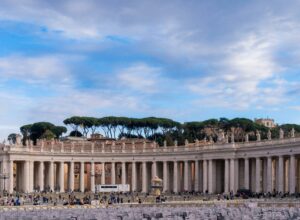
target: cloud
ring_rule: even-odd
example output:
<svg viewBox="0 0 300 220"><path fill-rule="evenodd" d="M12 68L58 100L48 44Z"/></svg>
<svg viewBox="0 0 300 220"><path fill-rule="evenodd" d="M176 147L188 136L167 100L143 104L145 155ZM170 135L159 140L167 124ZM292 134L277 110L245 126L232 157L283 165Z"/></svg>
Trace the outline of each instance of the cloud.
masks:
<svg viewBox="0 0 300 220"><path fill-rule="evenodd" d="M226 58L219 65L219 69L214 73L204 77L201 77L196 80L188 80L187 85L188 89L193 92L200 95L208 105L238 109L245 109L259 104L265 106L281 104L283 100L282 98L285 91L278 79L280 70L280 68L273 59L274 42L266 36L261 36L257 34L252 34L228 47L226 51ZM275 92L277 96L273 96ZM210 98L205 98L206 95Z"/></svg>
<svg viewBox="0 0 300 220"><path fill-rule="evenodd" d="M66 66L65 60L61 56L57 55L50 55L35 57L24 56L16 55L5 57L0 57L0 70L1 80L15 79L18 80L25 81L29 83L35 83L37 84L45 82L50 83L48 82L58 81L62 83L66 83L70 80L71 76L70 75L69 70Z"/></svg>
<svg viewBox="0 0 300 220"><path fill-rule="evenodd" d="M137 91L144 93L153 93L160 92L161 89L160 86L163 79L160 68L150 66L144 63L136 63L138 64L133 64L130 66L121 70L117 71L116 77L117 82L123 86L131 89Z"/></svg>
<svg viewBox="0 0 300 220"><path fill-rule="evenodd" d="M156 113L163 115L185 116L197 120L199 115L210 115L212 110L217 109L220 117L223 113L224 107L234 112L276 109L287 102L291 106L299 106L297 98L299 87L295 81L299 81L299 59L300 55L299 38L300 30L298 10L298 2L288 4L275 1L272 5L259 1L236 3L213 1L202 2L196 1L144 1L134 0L129 2L109 1L44 1L26 0L21 2L13 0L2 0L0 10L0 21L8 21L35 27L31 34L47 45L47 40L60 45L48 51L31 48L33 55L25 51L12 51L10 56L0 57L0 92L3 97L1 105L9 104L8 110L0 109L3 115L18 115L18 121L25 122L48 119L58 123L66 116L77 114L103 115L108 114L139 115ZM6 86L10 80L22 81L22 87L13 88ZM206 106L209 113L200 110L202 106ZM16 124L17 120L10 116L12 124ZM12 106L19 106L15 111ZM42 88L48 91L40 92Z"/></svg>

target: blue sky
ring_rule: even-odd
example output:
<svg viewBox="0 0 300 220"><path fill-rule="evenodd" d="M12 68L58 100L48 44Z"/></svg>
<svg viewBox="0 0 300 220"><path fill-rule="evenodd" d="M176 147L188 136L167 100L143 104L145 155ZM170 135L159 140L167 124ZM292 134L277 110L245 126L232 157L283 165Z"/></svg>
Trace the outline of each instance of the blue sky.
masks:
<svg viewBox="0 0 300 220"><path fill-rule="evenodd" d="M189 1L145 1L141 0L121 1L71 1L0 0L0 138L5 138L10 132L18 132L21 125L38 121L48 121L61 125L64 118L74 115L86 115L99 117L108 115L142 117L148 116L167 117L183 122L223 117L245 117L249 118L266 117L274 118L278 123L300 123L300 70L300 24L299 1L289 1L289 5L282 1L236 1L231 0Z"/></svg>

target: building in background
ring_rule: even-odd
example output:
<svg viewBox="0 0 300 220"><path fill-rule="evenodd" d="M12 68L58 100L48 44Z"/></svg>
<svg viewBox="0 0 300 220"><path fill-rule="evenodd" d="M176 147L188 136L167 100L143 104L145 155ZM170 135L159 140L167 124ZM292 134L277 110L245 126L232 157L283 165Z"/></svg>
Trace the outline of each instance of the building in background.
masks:
<svg viewBox="0 0 300 220"><path fill-rule="evenodd" d="M264 125L264 126L269 128L273 128L277 126L274 120L275 119L265 118L262 118L258 119L254 119L255 122L259 124Z"/></svg>

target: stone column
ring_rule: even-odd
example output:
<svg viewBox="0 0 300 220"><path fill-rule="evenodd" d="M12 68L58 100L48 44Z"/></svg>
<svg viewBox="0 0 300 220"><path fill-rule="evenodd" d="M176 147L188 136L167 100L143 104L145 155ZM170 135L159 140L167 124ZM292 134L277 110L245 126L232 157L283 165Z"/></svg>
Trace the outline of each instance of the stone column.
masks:
<svg viewBox="0 0 300 220"><path fill-rule="evenodd" d="M84 177L85 170L84 166L85 164L86 163L82 162L80 164L80 191L83 192L84 192L85 188Z"/></svg>
<svg viewBox="0 0 300 220"><path fill-rule="evenodd" d="M126 163L124 162L122 162L122 182L121 180L122 184L126 184L126 174L127 176L126 171Z"/></svg>
<svg viewBox="0 0 300 220"><path fill-rule="evenodd" d="M34 184L34 161L29 161L29 192L33 192Z"/></svg>
<svg viewBox="0 0 300 220"><path fill-rule="evenodd" d="M9 184L8 189L9 193L13 193L14 189L13 190L14 183L13 168L13 162L15 161L11 160L9 162L9 168L8 172L9 176Z"/></svg>
<svg viewBox="0 0 300 220"><path fill-rule="evenodd" d="M188 161L184 161L184 191L188 191L189 189L189 163Z"/></svg>
<svg viewBox="0 0 300 220"><path fill-rule="evenodd" d="M64 162L60 161L62 162L59 162L59 182L60 192L64 192Z"/></svg>
<svg viewBox="0 0 300 220"><path fill-rule="evenodd" d="M194 185L194 189L197 193L199 190L199 161L197 160L195 160L195 176L194 181L195 181Z"/></svg>
<svg viewBox="0 0 300 220"><path fill-rule="evenodd" d="M155 161L153 161L152 166L152 177L153 179L156 175L157 177L157 162Z"/></svg>
<svg viewBox="0 0 300 220"><path fill-rule="evenodd" d="M261 160L260 158L256 158L256 192L259 193L261 192Z"/></svg>
<svg viewBox="0 0 300 220"><path fill-rule="evenodd" d="M207 166L207 160L203 160L203 190L204 194L208 189L208 186L207 183L208 185L207 176L208 171Z"/></svg>
<svg viewBox="0 0 300 220"><path fill-rule="evenodd" d="M234 167L235 163L235 159L230 159L230 191L235 192L235 174L236 176L235 171L235 165Z"/></svg>
<svg viewBox="0 0 300 220"><path fill-rule="evenodd" d="M95 163L93 162L91 162L90 166L91 165L90 181L90 185L91 183L90 188L91 192L95 192Z"/></svg>
<svg viewBox="0 0 300 220"><path fill-rule="evenodd" d="M142 162L142 191L143 193L147 193L148 191L147 175L147 166L146 162Z"/></svg>
<svg viewBox="0 0 300 220"><path fill-rule="evenodd" d="M263 158L265 159L262 159L262 183L263 184L262 188L262 192L266 192L268 191L267 188L267 182L268 184L267 177L267 158Z"/></svg>
<svg viewBox="0 0 300 220"><path fill-rule="evenodd" d="M173 181L173 189L174 193L178 193L178 162L176 161L174 161L174 166L173 170L174 174Z"/></svg>
<svg viewBox="0 0 300 220"><path fill-rule="evenodd" d="M235 181L234 185L235 189L234 188L234 193L236 193L239 187L240 180L239 177L239 168L240 164L239 163L239 159L235 159L234 162L235 163L234 168L235 178L234 182Z"/></svg>
<svg viewBox="0 0 300 220"><path fill-rule="evenodd" d="M229 193L229 160L227 159L225 159L225 164L224 179L224 191L225 193Z"/></svg>
<svg viewBox="0 0 300 220"><path fill-rule="evenodd" d="M44 162L42 161L40 161L39 166L39 173L38 178L40 179L38 179L40 190L41 191L45 190L44 189Z"/></svg>
<svg viewBox="0 0 300 220"><path fill-rule="evenodd" d="M74 163L72 160L69 165L70 166L69 169L70 167L69 174L69 189L70 191L74 191Z"/></svg>
<svg viewBox="0 0 300 220"><path fill-rule="evenodd" d="M23 189L25 193L29 193L30 176L28 175L30 175L29 171L30 167L30 163L29 161L25 161L24 164L24 180L23 185L24 183L24 187Z"/></svg>
<svg viewBox="0 0 300 220"><path fill-rule="evenodd" d="M213 193L213 183L214 185L213 180L213 161L211 158L208 162L208 191L209 193Z"/></svg>
<svg viewBox="0 0 300 220"><path fill-rule="evenodd" d="M245 158L244 163L245 166L244 167L245 171L244 169L244 176L245 174L244 179L244 185L245 189L250 189L249 174L249 159L247 158Z"/></svg>
<svg viewBox="0 0 300 220"><path fill-rule="evenodd" d="M271 157L267 157L267 192L272 192L272 159Z"/></svg>
<svg viewBox="0 0 300 220"><path fill-rule="evenodd" d="M282 192L283 194L284 190L284 160L283 156L279 156L278 161L278 174L277 178L278 184L278 192Z"/></svg>
<svg viewBox="0 0 300 220"><path fill-rule="evenodd" d="M104 162L100 165L102 165L102 171L101 180L101 184L104 185L105 183L105 163Z"/></svg>
<svg viewBox="0 0 300 220"><path fill-rule="evenodd" d="M169 189L169 183L168 178L169 176L168 163L167 161L163 161L163 192L167 192Z"/></svg>
<svg viewBox="0 0 300 220"><path fill-rule="evenodd" d="M54 163L55 162L51 161L49 163L49 169L48 176L50 191L54 192Z"/></svg>
<svg viewBox="0 0 300 220"><path fill-rule="evenodd" d="M295 193L296 183L296 179L295 164L295 155L291 155L290 158L290 165L289 186L289 190L290 194L291 194Z"/></svg>
<svg viewBox="0 0 300 220"><path fill-rule="evenodd" d="M136 173L137 171L136 162L132 162L132 190L133 192L137 190L137 173Z"/></svg>
<svg viewBox="0 0 300 220"><path fill-rule="evenodd" d="M111 184L115 184L116 182L116 177L115 166L115 162L112 162L111 165Z"/></svg>

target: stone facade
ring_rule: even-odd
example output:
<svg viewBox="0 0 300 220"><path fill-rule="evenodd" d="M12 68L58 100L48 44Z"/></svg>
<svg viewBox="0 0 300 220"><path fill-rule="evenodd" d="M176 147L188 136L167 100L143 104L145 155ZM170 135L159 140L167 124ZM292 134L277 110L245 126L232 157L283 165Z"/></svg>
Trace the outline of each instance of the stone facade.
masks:
<svg viewBox="0 0 300 220"><path fill-rule="evenodd" d="M259 124L266 126L264 127L272 128L276 127L276 125L274 119L265 118L261 118L259 119L255 119L255 122Z"/></svg>
<svg viewBox="0 0 300 220"><path fill-rule="evenodd" d="M235 142L227 143L229 141L209 142L197 141L193 143L186 142L183 146L167 146L159 147L156 143L143 141L105 142L100 143L88 141L72 142L49 142L39 141L37 147L29 143L25 147L19 144L13 145L1 145L0 157L1 161L1 173L7 173L9 178L1 181L1 188L9 191L28 192L45 189L62 192L75 190L82 191L95 191L95 184L114 184L118 183L129 184L132 191L150 192L151 180L155 175L163 179L163 191L168 192L199 191L212 193L235 192L241 188L250 189L254 192L268 192L275 191L295 193L300 191L300 138L288 135L292 137L275 140L266 140L250 141L239 143Z"/></svg>

